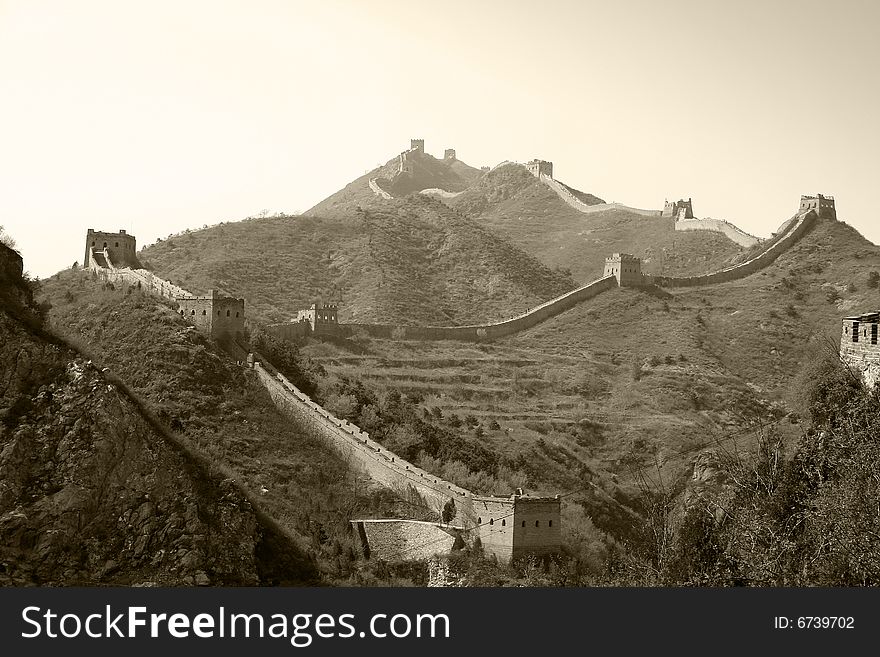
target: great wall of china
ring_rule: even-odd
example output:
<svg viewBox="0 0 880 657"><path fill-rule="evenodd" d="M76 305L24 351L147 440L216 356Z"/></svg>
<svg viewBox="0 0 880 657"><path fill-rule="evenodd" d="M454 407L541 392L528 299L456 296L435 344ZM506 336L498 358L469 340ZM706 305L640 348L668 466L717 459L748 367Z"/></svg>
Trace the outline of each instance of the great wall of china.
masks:
<svg viewBox="0 0 880 657"><path fill-rule="evenodd" d="M352 526L369 550L386 557L426 557L424 537L432 536L439 553L463 542L473 544L478 538L485 552L505 562L526 555L545 555L557 552L561 544L561 505L559 497L532 497L518 492L508 497L477 495L427 472L388 451L357 426L336 417L297 388L261 356L248 358L256 375L278 409L298 431L317 435L343 458L379 484L395 492L402 499L421 503L439 515L449 510L450 499L454 504L453 522L448 524L396 519L388 523L378 519L352 520ZM802 198L800 212L784 224L766 249L745 263L699 277L655 277L641 273L639 259L617 253L607 260L603 277L510 319L494 323L449 327L406 327L379 325L347 325L381 338L426 340L490 340L528 329L614 287L657 285L676 288L717 284L744 278L768 266L810 229L821 212L834 214L833 203L818 210ZM160 297L208 306L213 317L213 303L231 301L224 297L193 297L189 292L139 267L134 252L134 238L122 232L97 234L122 241L121 250L116 252L105 242L101 249L89 230L84 266L109 281L122 281ZM203 330L194 309L192 318L180 312ZM128 266L116 267L117 259ZM283 329L274 333L285 338Z"/></svg>
<svg viewBox="0 0 880 657"><path fill-rule="evenodd" d="M745 278L768 266L803 236L812 226L818 215L816 210L810 209L799 213L784 223L762 252L743 263L701 276L685 277L654 276L641 273L639 259L634 259L639 270L636 276L621 276L620 272L606 271L602 278L550 300L517 316L496 322L458 326L434 326L412 327L393 324L334 324L332 331L345 337L361 333L383 339L485 341L505 337L530 328L606 291L619 286L634 287L655 285L666 288L683 288L718 284ZM310 333L309 324L292 321L269 325L267 329L277 337L290 340Z"/></svg>

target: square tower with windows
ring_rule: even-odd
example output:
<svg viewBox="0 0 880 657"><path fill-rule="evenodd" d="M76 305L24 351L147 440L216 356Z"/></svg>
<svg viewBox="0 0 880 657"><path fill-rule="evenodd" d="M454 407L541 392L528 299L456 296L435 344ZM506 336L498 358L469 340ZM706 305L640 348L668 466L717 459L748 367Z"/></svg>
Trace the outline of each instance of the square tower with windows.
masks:
<svg viewBox="0 0 880 657"><path fill-rule="evenodd" d="M141 267L136 255L136 240L134 236L127 234L125 229L115 233L92 230L88 228L84 257L82 265L84 269L126 267L137 268Z"/></svg>
<svg viewBox="0 0 880 657"><path fill-rule="evenodd" d="M203 296L176 297L179 315L192 322L199 330L217 340L233 339L243 337L244 333L244 299L223 296L213 289Z"/></svg>
<svg viewBox="0 0 880 657"><path fill-rule="evenodd" d="M859 373L866 385L870 388L874 388L880 378L880 344L878 344L878 327L880 327L880 312L870 312L861 315L847 317L843 319L840 347L840 357L843 362L855 371Z"/></svg>
<svg viewBox="0 0 880 657"><path fill-rule="evenodd" d="M814 196L808 195L802 195L800 202L799 212L805 212L813 209L819 216L824 216L836 220L836 210L834 198L830 196L823 196L821 193Z"/></svg>
<svg viewBox="0 0 880 657"><path fill-rule="evenodd" d="M613 276L617 279L619 287L638 287L646 284L645 278L641 272L641 260L631 254L615 253L611 256L607 257L605 262L604 277Z"/></svg>
<svg viewBox="0 0 880 657"><path fill-rule="evenodd" d="M496 496L476 496L472 498L473 512L476 517L477 533L485 554L494 556L503 564L520 558L530 556L542 557L558 553L561 548L561 501L559 495L552 497L539 497L522 494L522 490L518 488L516 493L508 497Z"/></svg>

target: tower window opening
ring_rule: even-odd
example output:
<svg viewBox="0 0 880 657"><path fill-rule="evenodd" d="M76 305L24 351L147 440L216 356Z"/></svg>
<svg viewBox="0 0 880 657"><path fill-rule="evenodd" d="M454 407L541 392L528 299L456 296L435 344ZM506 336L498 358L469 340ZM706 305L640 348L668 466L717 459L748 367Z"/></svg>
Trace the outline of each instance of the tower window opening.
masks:
<svg viewBox="0 0 880 657"><path fill-rule="evenodd" d="M878 342L878 324L873 324L871 328L871 344L875 346Z"/></svg>
<svg viewBox="0 0 880 657"><path fill-rule="evenodd" d="M523 519L521 526L524 528L526 525L526 523Z"/></svg>
<svg viewBox="0 0 880 657"><path fill-rule="evenodd" d="M539 527L539 522L537 519L535 522L535 527Z"/></svg>
<svg viewBox="0 0 880 657"><path fill-rule="evenodd" d="M494 525L494 519L491 519L491 517L489 522L490 526L492 525Z"/></svg>
<svg viewBox="0 0 880 657"><path fill-rule="evenodd" d="M207 315L206 314L206 310L203 310L202 313L203 316Z"/></svg>
<svg viewBox="0 0 880 657"><path fill-rule="evenodd" d="M853 331L852 332L852 343L859 343L859 322L853 322L852 327Z"/></svg>

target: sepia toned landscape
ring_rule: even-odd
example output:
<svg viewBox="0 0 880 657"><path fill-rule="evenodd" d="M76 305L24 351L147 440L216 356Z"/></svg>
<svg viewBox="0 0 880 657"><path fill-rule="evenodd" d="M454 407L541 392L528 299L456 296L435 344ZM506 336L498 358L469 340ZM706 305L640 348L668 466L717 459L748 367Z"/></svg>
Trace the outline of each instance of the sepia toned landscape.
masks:
<svg viewBox="0 0 880 657"><path fill-rule="evenodd" d="M489 161L463 161L469 143L439 142L382 127L382 141L397 146L367 156L378 164L354 177L363 158L340 147L317 168L337 189L305 210L188 216L182 208L167 234L133 207L61 221L65 232L4 214L0 234L0 583L7 586L863 586L880 584L880 443L880 343L880 248L855 193L836 176L816 190L815 176L793 172L762 202L734 205L750 192L729 188L730 213L712 217L702 207L726 208L725 201L689 191L687 174L669 173L684 192L644 200L647 181L619 163L607 163L635 201L595 184L574 161L597 159L588 149L557 161L552 145L535 154L536 133L510 134ZM654 152L673 171L685 155ZM50 271L36 276L30 258L53 263ZM253 190L241 192L252 206L264 205Z"/></svg>

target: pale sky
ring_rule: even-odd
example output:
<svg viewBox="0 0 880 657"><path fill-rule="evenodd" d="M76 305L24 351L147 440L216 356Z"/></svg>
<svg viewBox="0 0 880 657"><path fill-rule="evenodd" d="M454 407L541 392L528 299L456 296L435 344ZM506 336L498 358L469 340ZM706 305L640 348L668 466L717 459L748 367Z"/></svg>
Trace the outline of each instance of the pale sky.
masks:
<svg viewBox="0 0 880 657"><path fill-rule="evenodd" d="M427 151L439 157L448 146L473 167L536 157L553 161L557 179L606 200L658 209L665 198L693 197L696 215L727 219L763 237L795 212L802 192L836 196L839 217L880 243L880 222L873 203L880 174L880 1L567 1L269 0L188 1L0 0L0 223L17 242L30 272L45 277L81 258L86 229L129 230L142 246L177 231L268 212L301 212L407 147L412 136L425 138Z"/></svg>

